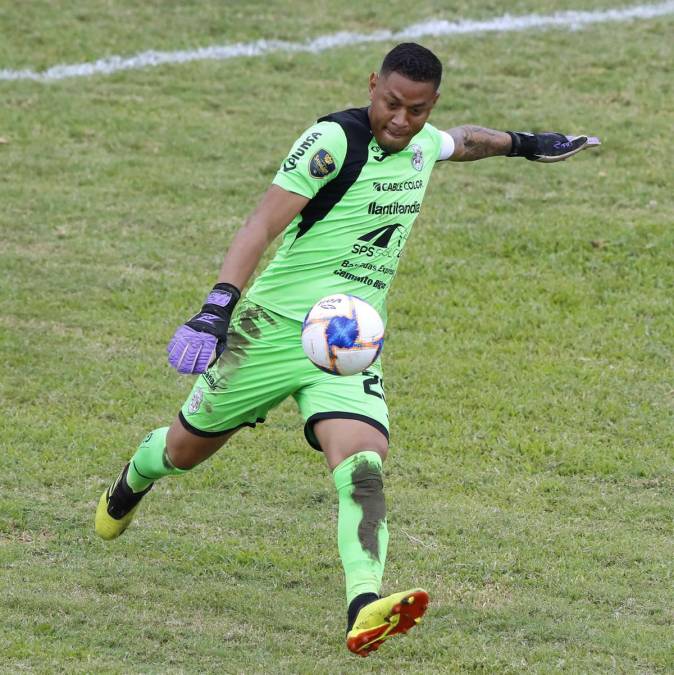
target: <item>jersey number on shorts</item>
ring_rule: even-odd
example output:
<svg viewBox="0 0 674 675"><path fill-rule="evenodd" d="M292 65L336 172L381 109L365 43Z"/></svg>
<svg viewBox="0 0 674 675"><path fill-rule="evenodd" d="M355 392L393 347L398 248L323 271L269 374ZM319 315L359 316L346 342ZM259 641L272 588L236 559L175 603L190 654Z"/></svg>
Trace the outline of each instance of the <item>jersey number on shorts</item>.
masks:
<svg viewBox="0 0 674 675"><path fill-rule="evenodd" d="M383 378L381 378L377 375L367 370L362 373L367 378L363 380L364 393L385 400L385 397L383 387ZM375 391L372 387L378 387L380 391Z"/></svg>

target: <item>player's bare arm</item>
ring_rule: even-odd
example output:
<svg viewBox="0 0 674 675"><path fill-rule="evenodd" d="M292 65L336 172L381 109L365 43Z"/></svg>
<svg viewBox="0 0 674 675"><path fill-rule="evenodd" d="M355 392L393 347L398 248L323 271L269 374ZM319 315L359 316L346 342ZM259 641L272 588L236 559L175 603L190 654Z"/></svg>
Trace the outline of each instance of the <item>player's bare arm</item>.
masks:
<svg viewBox="0 0 674 675"><path fill-rule="evenodd" d="M473 161L494 156L523 157L529 160L550 163L562 161L585 149L600 145L599 138L583 135L575 136L552 132L541 133L500 131L473 125L463 125L446 131L454 140L455 148L450 161Z"/></svg>
<svg viewBox="0 0 674 675"><path fill-rule="evenodd" d="M309 199L301 195L287 191L272 184L263 196L255 209L235 236L224 258L218 279L218 283L228 283L239 289L243 289L253 273L267 247L305 207Z"/></svg>
<svg viewBox="0 0 674 675"><path fill-rule="evenodd" d="M464 125L447 130L453 139L455 146L454 152L449 159L456 162L473 161L499 155L506 155L510 152L512 144L511 138L508 133L473 125Z"/></svg>

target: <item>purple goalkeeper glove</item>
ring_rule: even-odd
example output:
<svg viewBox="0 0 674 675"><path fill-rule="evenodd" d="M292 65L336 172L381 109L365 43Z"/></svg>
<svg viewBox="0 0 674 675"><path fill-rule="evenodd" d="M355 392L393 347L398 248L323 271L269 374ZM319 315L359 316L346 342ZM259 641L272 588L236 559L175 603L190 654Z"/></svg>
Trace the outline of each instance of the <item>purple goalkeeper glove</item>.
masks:
<svg viewBox="0 0 674 675"><path fill-rule="evenodd" d="M228 329L232 312L240 296L240 291L229 283L217 283L209 294L200 312L182 326L178 328L167 347L169 364L182 374L203 373L218 359L225 349Z"/></svg>
<svg viewBox="0 0 674 675"><path fill-rule="evenodd" d="M522 156L529 160L550 163L564 160L584 149L599 146L600 142L598 138L584 135L578 136L569 136L558 133L543 133L535 134L527 132L508 132L512 140L512 148L508 156Z"/></svg>

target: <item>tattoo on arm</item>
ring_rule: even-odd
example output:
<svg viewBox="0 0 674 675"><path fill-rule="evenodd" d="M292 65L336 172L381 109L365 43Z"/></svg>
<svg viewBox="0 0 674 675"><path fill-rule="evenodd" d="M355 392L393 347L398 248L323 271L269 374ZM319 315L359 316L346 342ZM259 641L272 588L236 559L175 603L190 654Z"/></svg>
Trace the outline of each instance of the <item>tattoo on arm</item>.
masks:
<svg viewBox="0 0 674 675"><path fill-rule="evenodd" d="M455 140L455 150L450 160L457 161L472 161L499 155L505 155L511 150L511 138L506 132L498 131L473 125L465 125L448 130L450 134Z"/></svg>

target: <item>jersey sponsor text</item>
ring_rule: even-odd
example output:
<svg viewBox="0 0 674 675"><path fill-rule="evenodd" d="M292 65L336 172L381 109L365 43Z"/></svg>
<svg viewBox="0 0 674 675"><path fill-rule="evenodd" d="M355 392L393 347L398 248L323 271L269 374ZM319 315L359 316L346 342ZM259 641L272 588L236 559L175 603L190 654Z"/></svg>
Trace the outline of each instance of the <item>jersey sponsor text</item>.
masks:
<svg viewBox="0 0 674 675"><path fill-rule="evenodd" d="M314 144L316 140L322 136L322 132L314 132L306 136L304 140L290 156L284 161L283 168L284 172L292 171L297 166L297 161L303 157L308 149Z"/></svg>
<svg viewBox="0 0 674 675"><path fill-rule="evenodd" d="M403 204L396 202L384 205L377 204L376 202L371 202L368 206L368 215L387 215L410 214L415 214L420 212L421 202L414 202L410 204Z"/></svg>
<svg viewBox="0 0 674 675"><path fill-rule="evenodd" d="M408 180L397 182L385 182L373 181L373 189L378 192L397 191L403 191L414 190L423 188L424 184L423 179L418 179L414 180Z"/></svg>
<svg viewBox="0 0 674 675"><path fill-rule="evenodd" d="M383 281L374 279L366 275L360 276L355 275L342 269L335 269L333 273L336 275L348 280L356 282L379 289L385 289L388 285Z"/></svg>

